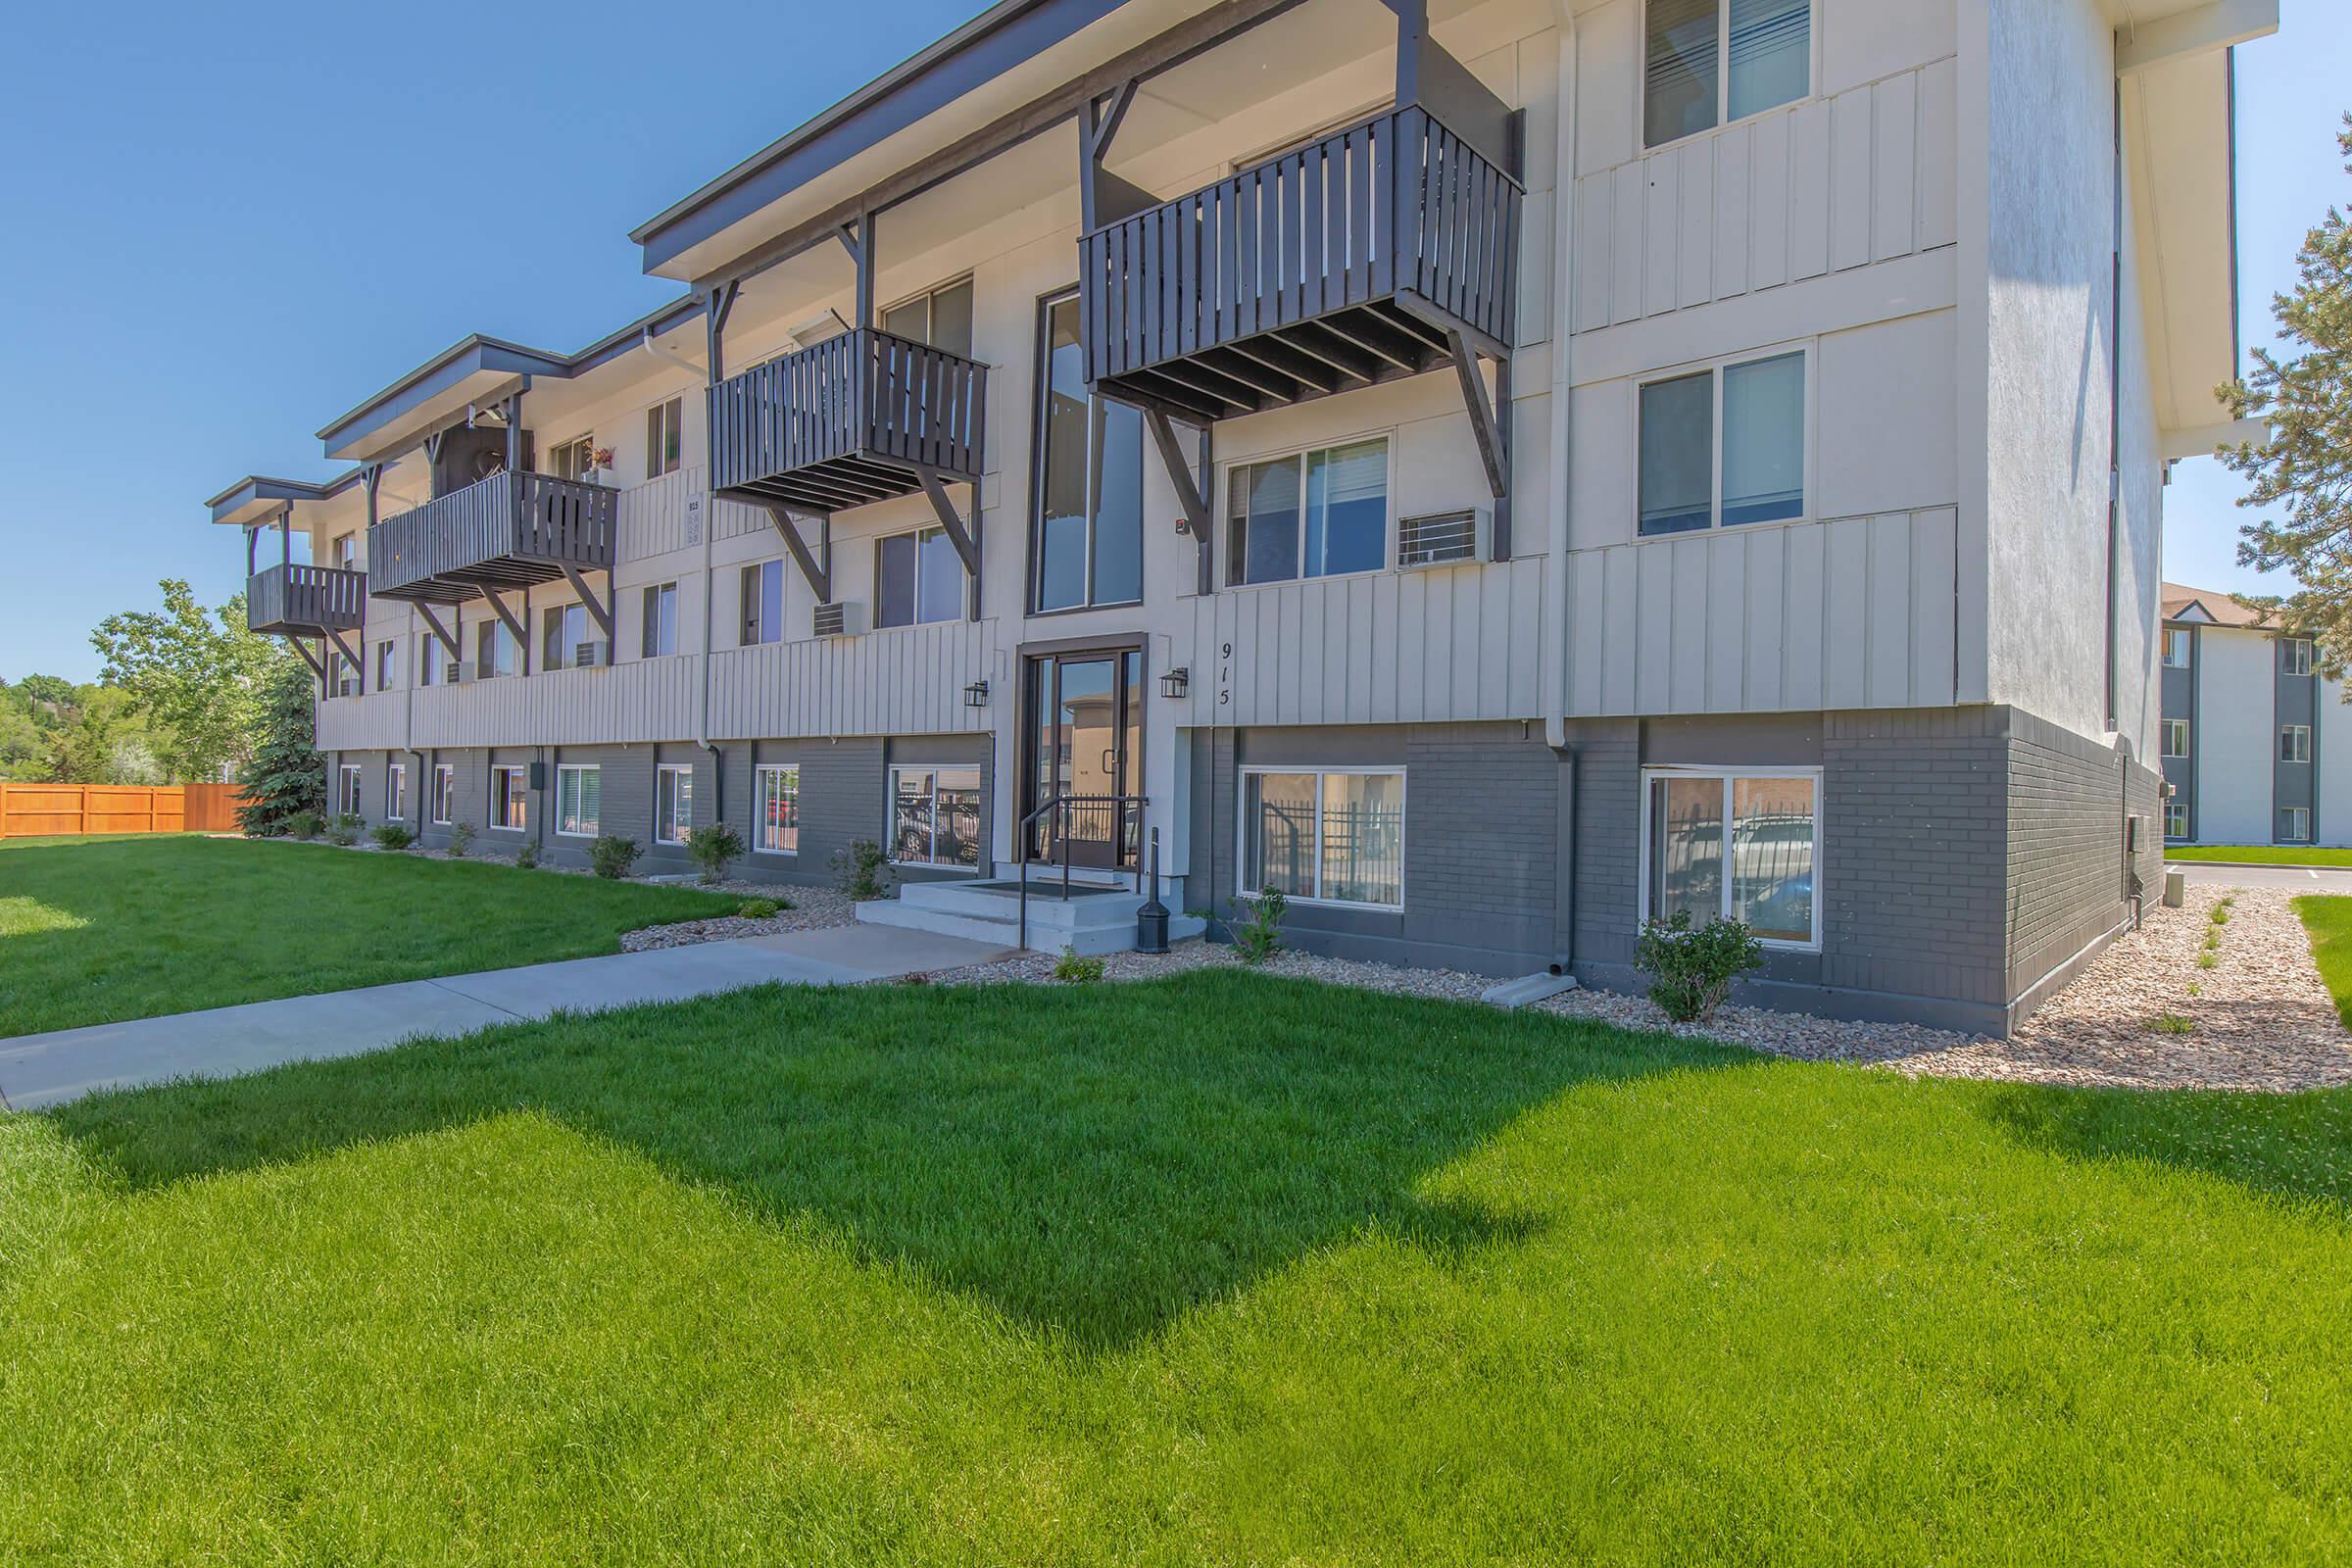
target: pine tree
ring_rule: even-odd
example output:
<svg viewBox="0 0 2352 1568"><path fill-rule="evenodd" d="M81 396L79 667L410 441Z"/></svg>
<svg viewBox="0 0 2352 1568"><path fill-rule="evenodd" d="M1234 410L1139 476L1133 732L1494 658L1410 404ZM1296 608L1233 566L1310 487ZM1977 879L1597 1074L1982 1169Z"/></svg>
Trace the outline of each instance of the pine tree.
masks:
<svg viewBox="0 0 2352 1568"><path fill-rule="evenodd" d="M285 834L289 818L300 811L323 812L326 797L323 761L314 745L314 682L308 668L290 659L273 673L267 691L262 736L246 770L239 819L245 834L262 838Z"/></svg>

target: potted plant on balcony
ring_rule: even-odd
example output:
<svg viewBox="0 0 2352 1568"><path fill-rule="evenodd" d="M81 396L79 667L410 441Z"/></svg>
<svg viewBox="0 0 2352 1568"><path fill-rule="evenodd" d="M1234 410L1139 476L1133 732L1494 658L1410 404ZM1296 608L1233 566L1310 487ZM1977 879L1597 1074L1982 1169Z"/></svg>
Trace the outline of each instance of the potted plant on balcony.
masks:
<svg viewBox="0 0 2352 1568"><path fill-rule="evenodd" d="M591 452L589 471L585 476L586 482L598 485L609 484L611 474L617 465L612 447L595 447Z"/></svg>

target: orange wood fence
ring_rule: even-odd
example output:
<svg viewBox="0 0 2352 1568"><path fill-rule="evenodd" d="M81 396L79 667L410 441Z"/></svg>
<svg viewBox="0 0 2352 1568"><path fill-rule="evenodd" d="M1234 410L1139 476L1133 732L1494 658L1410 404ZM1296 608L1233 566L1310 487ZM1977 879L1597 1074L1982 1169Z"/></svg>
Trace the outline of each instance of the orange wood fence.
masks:
<svg viewBox="0 0 2352 1568"><path fill-rule="evenodd" d="M0 782L0 838L194 831L234 833L238 826L235 814L238 786L215 783L153 787Z"/></svg>

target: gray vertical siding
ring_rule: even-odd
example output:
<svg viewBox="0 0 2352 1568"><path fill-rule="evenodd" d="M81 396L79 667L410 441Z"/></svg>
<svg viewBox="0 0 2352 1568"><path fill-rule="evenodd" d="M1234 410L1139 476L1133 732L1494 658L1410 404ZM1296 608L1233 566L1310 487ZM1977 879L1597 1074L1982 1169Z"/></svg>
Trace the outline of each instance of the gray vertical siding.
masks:
<svg viewBox="0 0 2352 1568"><path fill-rule="evenodd" d="M2160 710L2162 718L2185 720L2189 727L2189 758L2178 759L2163 758L2160 736L2158 760L2164 782L2172 786L2175 798L2186 812L2186 838L2193 841L2198 835L2195 760L2201 733L2197 704L2204 650L2200 630L2194 626L2169 627L2164 630L2180 629L2187 631L2190 641L2190 661L2187 668L2160 665ZM2160 802L2157 814L2160 832L2163 814Z"/></svg>
<svg viewBox="0 0 2352 1568"><path fill-rule="evenodd" d="M2284 839L2284 810L2290 807L2309 809L2311 842L2319 842L2318 781L2319 760L2319 682L2316 674L2288 674L2286 664L2287 639L2280 638L2271 644L2275 686L2274 710L2275 721L2271 739L2274 788L2271 830L2274 841ZM2285 726L2292 724L2308 725L2312 733L2311 762L2288 762L2282 759L2280 737Z"/></svg>

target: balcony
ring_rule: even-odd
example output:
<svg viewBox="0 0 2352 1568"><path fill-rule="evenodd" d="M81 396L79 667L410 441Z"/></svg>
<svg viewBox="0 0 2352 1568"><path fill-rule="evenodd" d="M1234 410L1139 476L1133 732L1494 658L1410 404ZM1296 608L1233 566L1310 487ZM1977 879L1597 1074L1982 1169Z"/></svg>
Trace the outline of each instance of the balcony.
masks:
<svg viewBox="0 0 2352 1568"><path fill-rule="evenodd" d="M288 564L268 567L249 578L247 589L248 629L256 634L314 638L324 632L359 630L365 621L367 575L359 571L326 566Z"/></svg>
<svg viewBox="0 0 2352 1568"><path fill-rule="evenodd" d="M1515 320L1516 254L1522 196L1519 182L1418 106L1386 113L1193 193L1103 224L1080 239L1087 380L1098 391L1187 421L1212 421L1470 362L1471 355L1507 359Z"/></svg>
<svg viewBox="0 0 2352 1568"><path fill-rule="evenodd" d="M618 492L611 488L526 471L502 471L372 525L368 537L368 591L381 597L446 605L545 583L586 570L610 570L614 564Z"/></svg>
<svg viewBox="0 0 2352 1568"><path fill-rule="evenodd" d="M823 514L916 492L926 481L977 483L982 476L986 368L958 356L872 328L858 328L754 368L711 387L712 492L719 497Z"/></svg>

